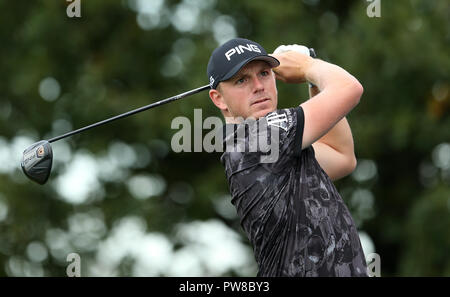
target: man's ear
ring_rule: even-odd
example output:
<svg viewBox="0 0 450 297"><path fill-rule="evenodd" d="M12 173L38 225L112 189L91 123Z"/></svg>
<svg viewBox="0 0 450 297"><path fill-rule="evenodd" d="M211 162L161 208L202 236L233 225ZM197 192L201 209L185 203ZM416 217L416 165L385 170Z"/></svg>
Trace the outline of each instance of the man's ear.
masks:
<svg viewBox="0 0 450 297"><path fill-rule="evenodd" d="M210 89L209 94L209 96L212 101L220 110L224 111L228 110L228 108L223 99L223 97L221 93L218 90L214 89Z"/></svg>

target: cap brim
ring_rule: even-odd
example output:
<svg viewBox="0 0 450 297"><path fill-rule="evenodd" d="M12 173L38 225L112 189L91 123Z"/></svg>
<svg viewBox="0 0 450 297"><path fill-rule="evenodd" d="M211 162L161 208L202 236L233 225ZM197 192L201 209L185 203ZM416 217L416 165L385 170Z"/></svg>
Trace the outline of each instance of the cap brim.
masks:
<svg viewBox="0 0 450 297"><path fill-rule="evenodd" d="M234 75L240 71L240 69L250 62L252 61L259 60L267 62L271 67L272 68L279 66L280 64L279 60L271 56L267 55L260 55L262 56L257 56L249 58L250 59L245 60L238 64L229 71L224 77L220 79L220 81L224 81L229 79L233 77Z"/></svg>

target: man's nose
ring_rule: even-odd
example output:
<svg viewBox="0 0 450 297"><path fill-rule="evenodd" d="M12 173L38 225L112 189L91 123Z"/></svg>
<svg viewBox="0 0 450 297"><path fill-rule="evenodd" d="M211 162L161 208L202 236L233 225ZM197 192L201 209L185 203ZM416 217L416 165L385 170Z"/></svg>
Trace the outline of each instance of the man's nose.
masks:
<svg viewBox="0 0 450 297"><path fill-rule="evenodd" d="M262 82L258 76L254 76L253 79L253 88L254 92L258 92L264 90L264 86Z"/></svg>

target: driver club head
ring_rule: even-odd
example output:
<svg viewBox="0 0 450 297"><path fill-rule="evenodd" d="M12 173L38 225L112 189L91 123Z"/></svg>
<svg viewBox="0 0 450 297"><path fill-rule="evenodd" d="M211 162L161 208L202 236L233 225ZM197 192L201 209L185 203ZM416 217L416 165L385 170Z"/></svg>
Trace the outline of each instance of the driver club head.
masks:
<svg viewBox="0 0 450 297"><path fill-rule="evenodd" d="M52 151L51 144L47 141L43 140L33 144L23 152L23 156L21 164L22 169L26 176L32 180L40 184L45 184L49 177L51 172L53 156Z"/></svg>

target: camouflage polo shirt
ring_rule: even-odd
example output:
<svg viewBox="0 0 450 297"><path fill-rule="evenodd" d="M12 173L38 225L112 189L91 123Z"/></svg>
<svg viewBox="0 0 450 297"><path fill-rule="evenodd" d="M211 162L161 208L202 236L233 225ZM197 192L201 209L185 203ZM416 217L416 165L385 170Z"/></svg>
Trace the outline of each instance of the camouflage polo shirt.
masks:
<svg viewBox="0 0 450 297"><path fill-rule="evenodd" d="M258 267L258 276L367 276L366 262L356 227L349 211L333 183L318 163L312 145L301 150L304 124L304 110L300 107L276 110L257 120L247 120L240 124L225 124L224 129L224 145L225 151L221 157L232 198L231 202L235 206L243 229L252 245ZM263 158L270 153L257 150L249 150L249 145L255 138L264 139L271 145L271 150L278 150L278 158L269 162ZM274 134L277 139L273 140Z"/></svg>

